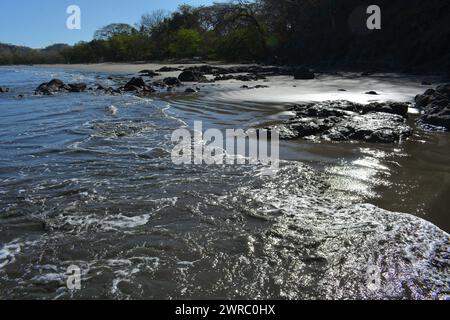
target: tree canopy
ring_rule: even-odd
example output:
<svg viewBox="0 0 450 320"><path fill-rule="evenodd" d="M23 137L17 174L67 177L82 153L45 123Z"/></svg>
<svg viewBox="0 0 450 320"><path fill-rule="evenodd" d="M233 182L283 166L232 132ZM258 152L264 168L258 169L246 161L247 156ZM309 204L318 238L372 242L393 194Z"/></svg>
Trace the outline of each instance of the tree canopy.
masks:
<svg viewBox="0 0 450 320"><path fill-rule="evenodd" d="M163 60L173 58L189 58L198 57L240 62L251 61L285 64L311 64L371 67L377 66L406 68L419 66L439 68L449 68L450 54L450 2L446 0L409 0L380 0L376 3L382 8L382 30L369 30L366 26L367 14L366 9L371 3L359 0L338 1L334 0L266 0L246 1L240 0L197 7L184 4L172 13L161 10L144 13L135 26L119 23L114 23L97 30L91 42L81 42L71 47L57 46L49 50L26 50L8 47L0 47L0 64L65 62L69 63L84 62Z"/></svg>

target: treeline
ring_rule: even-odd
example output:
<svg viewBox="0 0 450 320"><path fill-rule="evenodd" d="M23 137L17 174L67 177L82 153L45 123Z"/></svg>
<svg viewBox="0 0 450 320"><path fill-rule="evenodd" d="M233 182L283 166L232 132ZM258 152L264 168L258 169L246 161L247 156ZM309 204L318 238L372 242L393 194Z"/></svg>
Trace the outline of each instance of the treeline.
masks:
<svg viewBox="0 0 450 320"><path fill-rule="evenodd" d="M37 63L88 63L163 60L174 58L197 58L235 62L254 61L278 64L308 64L330 66L376 68L418 68L440 70L449 68L450 54L450 0L378 0L377 5L381 8L382 30L369 30L366 25L369 16L366 11L371 2L363 0L258 0L253 1L233 1L229 3L217 3L210 6L194 7L182 4L176 12L168 13L160 10L145 14L134 26L123 24L111 24L97 31L92 42L82 42L70 47L63 47L6 54L0 50L0 64Z"/></svg>

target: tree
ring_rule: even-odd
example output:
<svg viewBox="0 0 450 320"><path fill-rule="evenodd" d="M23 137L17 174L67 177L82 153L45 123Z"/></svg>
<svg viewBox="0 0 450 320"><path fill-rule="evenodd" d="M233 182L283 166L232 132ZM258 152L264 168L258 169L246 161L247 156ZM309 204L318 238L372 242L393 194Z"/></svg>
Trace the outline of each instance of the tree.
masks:
<svg viewBox="0 0 450 320"><path fill-rule="evenodd" d="M140 32L148 36L150 36L156 31L160 28L161 28L165 20L169 18L169 14L170 13L165 10L159 9L161 10L155 10L149 13L142 15L140 21L137 25L138 28Z"/></svg>
<svg viewBox="0 0 450 320"><path fill-rule="evenodd" d="M114 23L101 28L95 32L94 36L94 40L108 40L118 35L132 35L137 33L136 29L130 25L121 23Z"/></svg>
<svg viewBox="0 0 450 320"><path fill-rule="evenodd" d="M193 57L198 55L200 46L202 40L201 36L198 31L191 29L179 29L176 33L169 47L170 53L177 57Z"/></svg>

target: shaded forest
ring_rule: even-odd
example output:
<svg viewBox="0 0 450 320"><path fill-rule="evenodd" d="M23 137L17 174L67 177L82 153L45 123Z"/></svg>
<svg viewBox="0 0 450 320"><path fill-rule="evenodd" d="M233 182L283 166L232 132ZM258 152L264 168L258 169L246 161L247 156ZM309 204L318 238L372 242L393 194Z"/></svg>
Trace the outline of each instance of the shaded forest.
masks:
<svg viewBox="0 0 450 320"><path fill-rule="evenodd" d="M398 69L409 71L450 71L450 2L446 0L379 0L375 2L381 9L382 30L369 30L365 24L368 18L367 9L374 1L348 0L259 0L255 1L235 1L199 7L183 5L171 13L159 10L143 14L142 18L134 25L114 23L97 30L91 42L81 42L73 46L59 44L39 50L0 44L0 64L81 63L150 61L162 61L172 59L190 59L217 60L229 62L256 62L276 64L301 64L333 68Z"/></svg>

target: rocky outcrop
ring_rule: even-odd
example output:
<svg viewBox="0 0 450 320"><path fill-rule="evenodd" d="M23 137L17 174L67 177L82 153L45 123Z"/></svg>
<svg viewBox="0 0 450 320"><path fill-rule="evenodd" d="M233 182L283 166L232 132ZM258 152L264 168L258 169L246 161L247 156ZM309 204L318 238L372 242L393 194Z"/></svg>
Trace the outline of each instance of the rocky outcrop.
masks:
<svg viewBox="0 0 450 320"><path fill-rule="evenodd" d="M177 68L170 67L164 66L166 67L163 67L157 70L157 72L171 72L182 71L181 69Z"/></svg>
<svg viewBox="0 0 450 320"><path fill-rule="evenodd" d="M125 91L130 92L144 92L151 93L156 91L150 86L146 84L144 80L140 77L135 77L137 78L132 78L123 88Z"/></svg>
<svg viewBox="0 0 450 320"><path fill-rule="evenodd" d="M153 78L152 77L160 76L161 74L156 72L152 70L143 70L138 73L142 76L149 77Z"/></svg>
<svg viewBox="0 0 450 320"><path fill-rule="evenodd" d="M0 85L0 93L5 93L9 92L9 88L5 87L1 87Z"/></svg>
<svg viewBox="0 0 450 320"><path fill-rule="evenodd" d="M170 78L165 78L163 81L163 83L167 86L179 86L181 85L181 81L178 78L174 77L168 77Z"/></svg>
<svg viewBox="0 0 450 320"><path fill-rule="evenodd" d="M192 70L186 70L181 73L178 78L181 82L201 82L206 80L206 77L200 72Z"/></svg>
<svg viewBox="0 0 450 320"><path fill-rule="evenodd" d="M85 83L81 83L65 84L62 80L58 79L54 79L46 83L43 83L36 88L35 90L35 94L50 95L51 95L58 92L83 92L86 90L87 86Z"/></svg>
<svg viewBox="0 0 450 320"><path fill-rule="evenodd" d="M68 91L71 92L83 92L87 89L87 85L84 83L75 83L73 84L69 84L68 87Z"/></svg>
<svg viewBox="0 0 450 320"><path fill-rule="evenodd" d="M282 139L294 139L298 138L313 139L321 139L331 141L361 141L381 143L397 143L405 139L411 135L412 131L410 127L406 124L405 116L408 109L408 105L395 103L362 105L346 101L331 101L319 103L302 105L295 106L292 110L296 115L284 124L271 128L278 130Z"/></svg>
<svg viewBox="0 0 450 320"><path fill-rule="evenodd" d="M436 89L428 89L423 95L419 95L415 97L416 107L421 111L421 115L419 120L422 124L431 126L430 128L436 127L445 128L446 130L450 130L450 84L446 84L437 87Z"/></svg>

